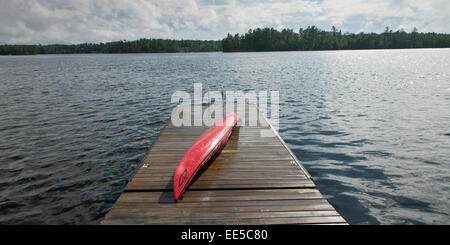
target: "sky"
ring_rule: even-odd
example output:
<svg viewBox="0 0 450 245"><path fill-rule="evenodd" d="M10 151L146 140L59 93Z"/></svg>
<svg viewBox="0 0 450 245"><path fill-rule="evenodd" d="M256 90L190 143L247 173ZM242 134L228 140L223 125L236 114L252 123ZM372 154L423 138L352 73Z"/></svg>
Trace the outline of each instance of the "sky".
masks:
<svg viewBox="0 0 450 245"><path fill-rule="evenodd" d="M0 0L0 43L17 44L32 44L102 42L121 40L134 40L142 38L159 38L215 40L222 39L228 33L243 33L258 27L289 28L296 30L312 25L325 30L330 30L333 25L345 33L373 32L380 33L388 26L394 30L403 29L409 32L415 27L421 32L431 32L450 33L450 0L321 0L317 1L307 0L229 0L96 0Z"/></svg>

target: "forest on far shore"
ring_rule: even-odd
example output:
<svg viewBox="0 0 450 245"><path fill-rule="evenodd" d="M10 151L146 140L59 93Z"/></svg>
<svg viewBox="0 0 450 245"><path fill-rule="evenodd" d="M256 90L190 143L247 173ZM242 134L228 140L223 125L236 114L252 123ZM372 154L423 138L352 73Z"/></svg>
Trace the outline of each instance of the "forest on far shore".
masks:
<svg viewBox="0 0 450 245"><path fill-rule="evenodd" d="M251 30L244 34L228 34L223 40L182 40L160 39L141 39L133 41L118 41L102 43L31 45L14 45L6 44L0 45L0 55L19 55L52 54L95 53L164 53L187 52L232 52L285 51L328 50L373 49L432 48L450 48L450 34L434 33L421 33L415 28L409 33L403 30L392 31L388 26L383 33L344 33L333 26L330 31L321 30L314 26L309 26L305 29L301 28L297 32L292 29L284 29L280 31L273 28L259 28Z"/></svg>
<svg viewBox="0 0 450 245"><path fill-rule="evenodd" d="M87 43L66 45L64 44L36 45L0 45L0 55L23 55L46 54L65 54L88 53L166 53L189 52L207 52L222 51L220 41L185 40L155 39L140 39L133 41L118 41L103 43Z"/></svg>
<svg viewBox="0 0 450 245"><path fill-rule="evenodd" d="M340 30L333 26L330 31L321 30L314 26L310 26L305 29L301 28L296 32L292 29L284 29L280 31L272 28L257 29L251 30L244 34L227 35L222 41L222 52L264 51L292 51L315 50L335 50L368 49L392 49L415 48L450 48L450 34L428 33L421 33L415 28L409 33L403 30L394 31L387 27L383 33L360 33L356 34L348 33L343 34Z"/></svg>

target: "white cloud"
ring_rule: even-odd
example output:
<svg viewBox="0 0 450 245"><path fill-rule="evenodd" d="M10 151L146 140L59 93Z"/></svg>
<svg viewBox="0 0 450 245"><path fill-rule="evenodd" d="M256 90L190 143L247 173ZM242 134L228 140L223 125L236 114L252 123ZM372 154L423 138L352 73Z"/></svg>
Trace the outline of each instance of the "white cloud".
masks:
<svg viewBox="0 0 450 245"><path fill-rule="evenodd" d="M132 40L145 37L187 39L220 39L228 33L245 32L249 29L259 27L291 28L296 29L310 25L329 30L332 24L346 32L382 32L387 24L394 30L402 28L408 31L415 27L421 31L450 32L450 2L446 0L420 1L400 1L394 0L378 1L372 0L310 1L306 0L258 1L218 0L214 1L200 0L99 0L95 1L85 0L0 0L0 42L13 43L64 43L101 42L117 40Z"/></svg>

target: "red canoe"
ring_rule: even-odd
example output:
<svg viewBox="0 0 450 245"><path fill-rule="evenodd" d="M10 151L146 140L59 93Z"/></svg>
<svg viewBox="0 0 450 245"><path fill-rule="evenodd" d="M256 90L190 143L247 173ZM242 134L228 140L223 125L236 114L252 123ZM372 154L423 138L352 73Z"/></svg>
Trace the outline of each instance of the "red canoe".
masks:
<svg viewBox="0 0 450 245"><path fill-rule="evenodd" d="M174 200L177 201L182 195L195 175L208 160L223 148L231 135L232 129L236 124L237 120L237 116L236 113L232 112L217 123L202 133L190 147L176 169L174 177Z"/></svg>

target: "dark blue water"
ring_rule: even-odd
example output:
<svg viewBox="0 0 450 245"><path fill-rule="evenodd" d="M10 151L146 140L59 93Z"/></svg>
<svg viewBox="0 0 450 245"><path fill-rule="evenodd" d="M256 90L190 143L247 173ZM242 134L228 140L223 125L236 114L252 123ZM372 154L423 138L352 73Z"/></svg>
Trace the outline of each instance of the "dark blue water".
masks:
<svg viewBox="0 0 450 245"><path fill-rule="evenodd" d="M389 50L310 52L234 53L89 55L60 55L0 57L0 224L97 224L119 196L125 184L169 117L174 104L169 103L172 93L177 90L193 91L193 83L200 82L205 90L218 90L222 86L227 90L278 90L280 94L280 134L312 175L319 189L350 224L450 224L450 126L450 49L431 49L427 50Z"/></svg>

